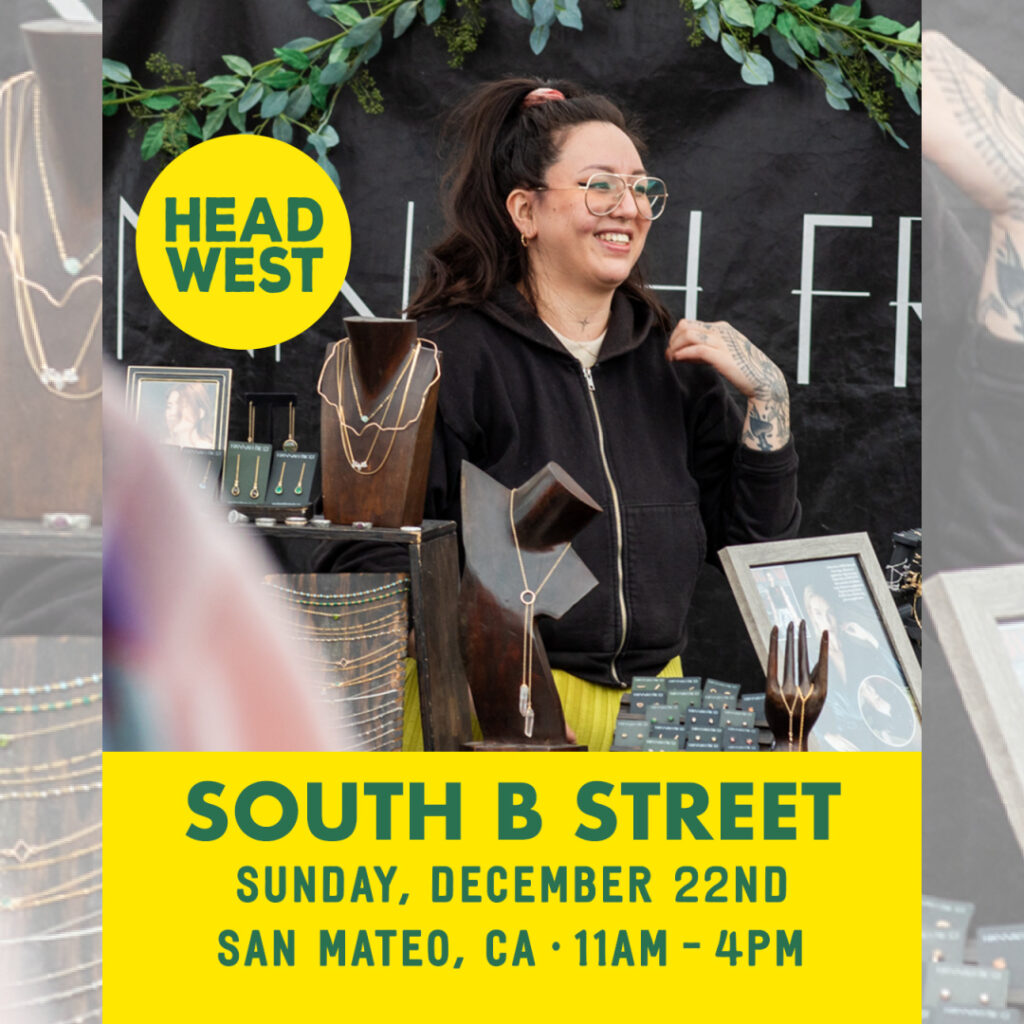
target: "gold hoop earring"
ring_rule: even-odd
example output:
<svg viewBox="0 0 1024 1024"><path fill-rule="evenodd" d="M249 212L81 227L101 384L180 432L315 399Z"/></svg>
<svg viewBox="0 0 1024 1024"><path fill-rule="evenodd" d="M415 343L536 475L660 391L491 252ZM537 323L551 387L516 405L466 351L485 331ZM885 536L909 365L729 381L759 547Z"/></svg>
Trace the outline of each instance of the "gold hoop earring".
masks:
<svg viewBox="0 0 1024 1024"><path fill-rule="evenodd" d="M529 244L529 239L525 235L525 233L521 233L520 237L521 239L521 243L524 248L528 248Z"/></svg>

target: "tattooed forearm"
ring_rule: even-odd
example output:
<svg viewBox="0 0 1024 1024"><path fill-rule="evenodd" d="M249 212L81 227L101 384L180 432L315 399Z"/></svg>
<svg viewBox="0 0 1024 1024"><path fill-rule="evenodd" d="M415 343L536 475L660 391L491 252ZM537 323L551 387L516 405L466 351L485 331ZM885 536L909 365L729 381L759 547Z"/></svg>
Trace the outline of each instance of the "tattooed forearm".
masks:
<svg viewBox="0 0 1024 1024"><path fill-rule="evenodd" d="M985 67L941 36L926 40L925 53L928 75L938 88L939 96L926 115L937 125L944 126L941 151L927 153L962 187L994 212L1006 213L1017 219L1024 219L1024 103L1003 86ZM972 166L968 153L974 153L978 166Z"/></svg>
<svg viewBox="0 0 1024 1024"><path fill-rule="evenodd" d="M788 443L790 435L790 427L788 393L779 399L764 401L753 398L748 399L747 410L742 436L742 443L747 447L763 451L779 450Z"/></svg>
<svg viewBox="0 0 1024 1024"><path fill-rule="evenodd" d="M994 258L995 284L999 296L988 294L979 306L979 317L984 323L990 312L1000 319L1015 337L1024 339L1024 270L1019 253L1009 232L1003 232L1002 239L995 247ZM998 304L1003 307L1001 313L997 309Z"/></svg>
<svg viewBox="0 0 1024 1024"><path fill-rule="evenodd" d="M747 411L743 432L744 446L764 451L781 449L788 442L790 433L788 389L781 371L745 337L729 325L723 324L721 329L725 343L737 365L749 382Z"/></svg>

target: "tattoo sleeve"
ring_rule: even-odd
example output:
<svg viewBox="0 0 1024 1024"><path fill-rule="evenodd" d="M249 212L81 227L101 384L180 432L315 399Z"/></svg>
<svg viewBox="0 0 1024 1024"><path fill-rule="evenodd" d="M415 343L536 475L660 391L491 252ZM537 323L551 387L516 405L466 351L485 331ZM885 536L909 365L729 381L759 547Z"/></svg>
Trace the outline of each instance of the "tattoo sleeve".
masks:
<svg viewBox="0 0 1024 1024"><path fill-rule="evenodd" d="M724 325L722 329L725 342L738 366L747 378L752 387L752 395L748 399L742 439L744 445L755 450L768 451L781 449L788 443L790 435L790 423L788 390L782 372L742 335L730 326Z"/></svg>

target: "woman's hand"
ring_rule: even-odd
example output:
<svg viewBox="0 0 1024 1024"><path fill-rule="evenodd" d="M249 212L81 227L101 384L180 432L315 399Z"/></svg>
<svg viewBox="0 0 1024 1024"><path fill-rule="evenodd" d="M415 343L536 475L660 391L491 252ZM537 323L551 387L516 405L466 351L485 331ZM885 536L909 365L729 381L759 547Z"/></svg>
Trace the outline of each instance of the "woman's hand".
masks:
<svg viewBox="0 0 1024 1024"><path fill-rule="evenodd" d="M713 367L747 398L747 410L743 433L743 445L756 450L768 451L782 449L789 442L790 428L788 388L782 373L770 359L732 326L722 321L711 323L685 319L679 321L670 337L666 357L672 361L703 362Z"/></svg>

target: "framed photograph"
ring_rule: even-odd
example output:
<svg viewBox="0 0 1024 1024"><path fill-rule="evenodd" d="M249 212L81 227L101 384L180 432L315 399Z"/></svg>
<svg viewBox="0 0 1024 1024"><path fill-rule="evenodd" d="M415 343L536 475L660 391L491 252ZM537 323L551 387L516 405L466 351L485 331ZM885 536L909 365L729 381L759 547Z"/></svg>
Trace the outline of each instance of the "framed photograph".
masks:
<svg viewBox="0 0 1024 1024"><path fill-rule="evenodd" d="M1016 838L1024 852L1024 566L1017 565L939 573L925 583L927 611L951 669Z"/></svg>
<svg viewBox="0 0 1024 1024"><path fill-rule="evenodd" d="M226 444L232 373L231 369L129 366L127 381L127 403L130 415L159 441L182 448L224 450Z"/></svg>
<svg viewBox="0 0 1024 1024"><path fill-rule="evenodd" d="M809 654L814 660L823 630L829 631L828 698L810 737L810 749L853 751L921 750L921 670L867 535L863 533L728 547L720 552L722 563L763 669L766 665L771 627L778 625L782 642L789 622L807 621Z"/></svg>

